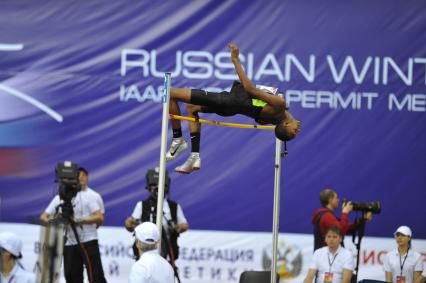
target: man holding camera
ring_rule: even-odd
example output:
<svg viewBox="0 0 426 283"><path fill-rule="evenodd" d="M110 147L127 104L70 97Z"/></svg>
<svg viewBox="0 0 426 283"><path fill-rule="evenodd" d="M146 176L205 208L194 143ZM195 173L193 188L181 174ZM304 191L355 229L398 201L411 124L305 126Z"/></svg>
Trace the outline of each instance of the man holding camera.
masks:
<svg viewBox="0 0 426 283"><path fill-rule="evenodd" d="M342 211L340 219L336 216L334 211L339 207L340 200L337 194L334 190L330 189L326 189L320 192L320 201L323 206L313 213L312 222L314 226L314 251L322 247L326 246L325 240L325 234L328 229L333 226L338 227L341 231L343 236L352 232L356 228L356 224L349 222L348 216L353 210L353 205L351 201L344 202L342 206ZM372 218L372 213L369 211L364 214L364 221L370 221Z"/></svg>
<svg viewBox="0 0 426 283"><path fill-rule="evenodd" d="M165 190L164 192L165 200L163 204L163 218L162 225L163 229L161 246L162 248L161 255L165 258L167 258L174 268L174 261L179 257L179 248L177 243L177 239L181 233L187 231L189 227L180 205L174 201L167 198L170 188L170 178L166 170ZM125 223L125 227L129 232L133 232L135 227L140 223L148 221L156 223L158 185L159 179L159 169L157 168L148 170L146 174L146 189L150 192L150 196L143 201L139 201L136 205L131 216L126 219ZM135 257L138 258L137 252L135 250Z"/></svg>
<svg viewBox="0 0 426 283"><path fill-rule="evenodd" d="M66 230L66 241L63 254L64 258L64 269L66 282L71 283L83 283L83 264L86 268L89 282L94 283L106 283L100 256L98 241L97 228L103 224L104 220L104 205L100 194L88 187L88 171L80 166L78 179L82 189L72 199L73 215L71 221ZM44 223L49 223L51 219L62 213L60 206L63 202L58 194L50 203L39 219ZM74 232L71 225L75 226L80 245L79 246Z"/></svg>

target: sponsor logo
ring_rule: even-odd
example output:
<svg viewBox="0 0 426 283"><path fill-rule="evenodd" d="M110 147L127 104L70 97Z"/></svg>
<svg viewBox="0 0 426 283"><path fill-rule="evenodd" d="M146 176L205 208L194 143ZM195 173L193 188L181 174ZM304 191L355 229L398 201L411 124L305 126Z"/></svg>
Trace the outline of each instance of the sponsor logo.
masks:
<svg viewBox="0 0 426 283"><path fill-rule="evenodd" d="M301 273L303 262L302 250L298 247L294 245L288 245L282 240L278 242L277 257L277 262L276 271L279 276L281 282L283 282L296 277ZM272 261L272 244L270 244L264 248L262 254L262 267L266 270L270 270Z"/></svg>

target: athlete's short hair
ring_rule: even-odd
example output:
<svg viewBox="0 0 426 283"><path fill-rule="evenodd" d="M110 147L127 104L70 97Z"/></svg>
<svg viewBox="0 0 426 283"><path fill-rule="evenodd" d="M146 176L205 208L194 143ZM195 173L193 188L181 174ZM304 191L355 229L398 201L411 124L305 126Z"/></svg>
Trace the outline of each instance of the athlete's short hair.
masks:
<svg viewBox="0 0 426 283"><path fill-rule="evenodd" d="M275 136L282 141L289 141L293 139L296 136L294 132L290 132L287 126L284 125L283 122L281 122L275 126Z"/></svg>

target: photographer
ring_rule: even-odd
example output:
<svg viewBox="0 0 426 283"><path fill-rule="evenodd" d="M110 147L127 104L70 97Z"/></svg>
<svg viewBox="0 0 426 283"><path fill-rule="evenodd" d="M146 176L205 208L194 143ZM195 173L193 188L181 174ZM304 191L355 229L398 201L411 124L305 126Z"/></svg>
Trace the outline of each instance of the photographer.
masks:
<svg viewBox="0 0 426 283"><path fill-rule="evenodd" d="M64 258L64 270L66 282L71 283L83 283L83 265L85 265L90 283L106 283L102 266L98 242L97 228L103 224L104 220L104 207L102 197L96 192L88 187L88 171L80 166L79 170L78 180L81 186L81 190L71 200L73 210L71 214L72 219L67 219L71 224L67 226L66 235L66 240L63 254ZM61 205L65 202L57 194L40 217L40 220L44 223L48 223L54 218L63 216ZM76 230L80 243L80 247L73 231L71 225L75 225Z"/></svg>
<svg viewBox="0 0 426 283"><path fill-rule="evenodd" d="M313 213L312 219L312 223L314 226L314 251L322 247L326 246L325 240L325 234L327 230L331 227L337 227L341 230L342 236L352 233L356 226L354 223L349 222L348 216L353 210L353 205L351 201L343 203L342 208L341 218L340 219L335 215L335 211L339 206L340 200L337 194L334 190L330 189L326 189L320 192L320 201L323 206ZM369 210L364 216L364 221L370 221L372 218L372 214Z"/></svg>
<svg viewBox="0 0 426 283"><path fill-rule="evenodd" d="M163 218L162 225L163 229L161 246L162 248L161 255L168 260L174 268L174 261L179 257L179 248L177 243L177 239L180 233L187 231L189 226L180 205L174 201L167 198L170 188L170 178L166 170L165 190L164 194L165 200L163 204ZM156 219L158 184L159 174L158 167L154 169L149 169L146 174L146 189L150 192L150 196L143 201L139 201L136 205L131 216L126 219L125 223L125 227L129 232L133 232L135 227L140 223L148 221L155 223ZM138 257L137 252L135 252L136 259Z"/></svg>

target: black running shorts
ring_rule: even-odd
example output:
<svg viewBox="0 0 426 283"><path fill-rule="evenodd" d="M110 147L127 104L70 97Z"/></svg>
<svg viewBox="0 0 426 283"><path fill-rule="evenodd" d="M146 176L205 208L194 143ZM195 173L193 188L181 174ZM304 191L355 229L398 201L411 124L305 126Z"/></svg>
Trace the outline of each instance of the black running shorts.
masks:
<svg viewBox="0 0 426 283"><path fill-rule="evenodd" d="M191 89L191 104L203 106L202 109L202 113L215 113L221 116L232 116L238 114L238 106L230 93L225 91L219 93L213 92L208 92L203 90L197 89Z"/></svg>
<svg viewBox="0 0 426 283"><path fill-rule="evenodd" d="M201 105L203 113L215 113L221 116L232 116L237 114L241 114L256 119L262 109L262 107L252 105L251 96L247 93L239 82L234 82L230 92L225 91L218 93L205 91L198 89L191 89L191 103L195 105Z"/></svg>

